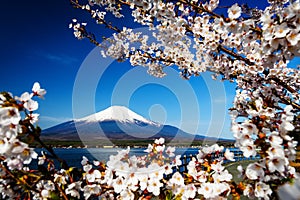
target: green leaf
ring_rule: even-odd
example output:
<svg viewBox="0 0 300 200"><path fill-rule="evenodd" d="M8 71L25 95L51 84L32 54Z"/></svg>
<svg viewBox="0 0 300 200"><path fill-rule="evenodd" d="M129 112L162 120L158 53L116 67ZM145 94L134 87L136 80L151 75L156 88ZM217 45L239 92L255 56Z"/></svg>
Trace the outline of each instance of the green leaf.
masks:
<svg viewBox="0 0 300 200"><path fill-rule="evenodd" d="M61 199L57 193L53 192L52 191L50 195L52 200L60 200Z"/></svg>
<svg viewBox="0 0 300 200"><path fill-rule="evenodd" d="M172 191L168 191L170 190L166 191L166 200L171 200L172 198Z"/></svg>

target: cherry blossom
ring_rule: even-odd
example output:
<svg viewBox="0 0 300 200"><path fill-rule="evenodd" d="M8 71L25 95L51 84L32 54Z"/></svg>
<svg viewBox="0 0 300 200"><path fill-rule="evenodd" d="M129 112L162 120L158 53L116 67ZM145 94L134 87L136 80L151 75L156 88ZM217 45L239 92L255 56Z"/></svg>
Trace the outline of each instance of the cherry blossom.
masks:
<svg viewBox="0 0 300 200"><path fill-rule="evenodd" d="M160 139L156 139L154 142L155 144L160 145L164 144L165 143L165 139L163 138L158 138Z"/></svg>
<svg viewBox="0 0 300 200"><path fill-rule="evenodd" d="M125 179L121 177L117 177L119 178L114 179L112 183L112 185L114 189L114 190L116 193L120 193L124 190L126 189Z"/></svg>
<svg viewBox="0 0 300 200"><path fill-rule="evenodd" d="M39 197L42 198L50 198L51 196L51 191L54 191L55 190L55 186L54 183L49 180L48 181L42 180L41 181L40 180L38 184L37 182L37 188L38 188L40 192Z"/></svg>
<svg viewBox="0 0 300 200"><path fill-rule="evenodd" d="M272 194L272 190L270 189L269 185L266 184L261 182L257 182L259 183L256 183L254 192L256 197L262 198L265 199L269 199L269 195Z"/></svg>
<svg viewBox="0 0 300 200"><path fill-rule="evenodd" d="M3 107L5 108L1 108L0 113L0 117L1 121L0 119L1 126L7 126L11 124L18 124L21 118L20 115L19 111L16 108L12 107Z"/></svg>
<svg viewBox="0 0 300 200"><path fill-rule="evenodd" d="M97 170L91 170L91 171L87 173L85 177L88 182L93 182L98 181L96 180L101 178L101 173Z"/></svg>
<svg viewBox="0 0 300 200"><path fill-rule="evenodd" d="M232 177L232 175L227 171L229 170L225 170L223 171L217 172L212 175L213 178L215 182L219 183L220 182L227 181L227 182L231 181Z"/></svg>
<svg viewBox="0 0 300 200"><path fill-rule="evenodd" d="M98 194L101 190L100 186L95 184L91 184L93 185L87 185L83 187L84 194L84 198L87 199L89 199L90 196L96 194Z"/></svg>
<svg viewBox="0 0 300 200"><path fill-rule="evenodd" d="M175 147L169 147L166 149L166 153L167 153L169 157L174 157L175 156L174 151L175 153Z"/></svg>
<svg viewBox="0 0 300 200"><path fill-rule="evenodd" d="M29 111L34 111L38 109L38 105L37 101L31 100L33 99L30 99L24 103L24 107Z"/></svg>
<svg viewBox="0 0 300 200"><path fill-rule="evenodd" d="M230 19L234 19L239 18L241 14L241 10L242 10L238 5L237 3L235 4L228 9L228 16Z"/></svg>
<svg viewBox="0 0 300 200"><path fill-rule="evenodd" d="M216 197L217 195L218 194L214 193L214 189L216 185L213 183L209 183L210 182L206 183L203 183L199 189L198 188L198 193L203 195L205 199L210 199Z"/></svg>
<svg viewBox="0 0 300 200"><path fill-rule="evenodd" d="M172 177L169 181L170 185L171 184L182 185L180 186L184 185L184 180L182 176L179 172L175 172L177 173L174 173Z"/></svg>
<svg viewBox="0 0 300 200"><path fill-rule="evenodd" d="M258 163L252 163L254 164L249 164L246 169L246 172L245 173L248 178L252 180L260 179L264 178L264 175L265 173L263 169L263 166Z"/></svg>
<svg viewBox="0 0 300 200"><path fill-rule="evenodd" d="M224 154L224 155L226 159L231 161L235 161L234 157L234 153L232 151L231 153L229 149L226 149L225 153Z"/></svg>
<svg viewBox="0 0 300 200"><path fill-rule="evenodd" d="M37 82L35 82L32 88L33 95L37 96L41 98L44 98L45 93L46 95L46 90L41 88L39 83Z"/></svg>
<svg viewBox="0 0 300 200"><path fill-rule="evenodd" d="M66 187L65 191L67 195L69 194L73 197L75 197L79 199L80 198L80 194L79 192L81 188L80 186L80 182L74 182L70 184L69 184L67 188Z"/></svg>
<svg viewBox="0 0 300 200"><path fill-rule="evenodd" d="M35 113L30 113L27 117L27 119L29 119L31 124L34 124L38 122L39 119L39 115L41 114Z"/></svg>
<svg viewBox="0 0 300 200"><path fill-rule="evenodd" d="M187 199L194 198L196 195L197 190L195 186L193 184L189 184L185 186L184 191L182 195L183 200L184 199Z"/></svg>
<svg viewBox="0 0 300 200"><path fill-rule="evenodd" d="M268 169L271 171L269 172L273 172L277 171L279 172L283 172L285 171L285 167L288 163L288 162L287 158L277 157L272 157L267 161Z"/></svg>
<svg viewBox="0 0 300 200"><path fill-rule="evenodd" d="M25 103L26 102L32 98L32 94L31 94L28 92L24 92L20 97L16 97L16 99L20 101Z"/></svg>
<svg viewBox="0 0 300 200"><path fill-rule="evenodd" d="M122 192L120 194L120 198L118 199L134 199L134 194L129 190L122 190Z"/></svg>
<svg viewBox="0 0 300 200"><path fill-rule="evenodd" d="M231 130L235 139L235 147L240 149L245 157L257 156L255 161L243 169L238 167L243 182L239 184L233 182L232 176L222 163L235 160L233 153L218 144L199 148L199 153L187 164L187 173L181 173L177 171L182 163L180 155L175 156L175 147L167 147L164 138L158 138L144 151L148 154L144 156L129 156L130 148L119 151L116 155L111 155L107 162L93 161L83 158L81 173L77 173L77 169L68 166L48 147L40 139L40 128L34 124L38 119L38 103L34 98L38 97L43 98L46 92L37 81L29 92L25 92L18 97L6 92L0 93L0 188L1 198L16 199L78 198L127 199L165 197L187 199L226 199L230 193L235 197L242 195L264 199L273 198L278 186L297 177L295 169L288 162L295 159L297 143L291 134L297 130L300 110L299 79L300 75L299 68L290 65L293 59L300 56L299 45L300 0L290 1L269 0L269 5L262 9L250 8L246 5L237 4L220 7L218 0L200 1L193 1L180 0L176 2L170 1L128 0L124 1L114 0L99 0L79 1L69 0L73 7L88 13L97 24L113 31L112 37L98 37L89 30L88 23L73 19L69 26L76 38L81 39L85 38L100 48L102 56L111 57L120 62L128 61L131 65L146 67L149 74L159 77L167 75L163 69L170 67L178 68L181 77L187 79L205 72L210 73L213 79L231 82L236 85L236 94L229 112L231 120ZM148 28L149 33L139 32L125 26L120 29L107 19L111 16L118 18L126 17L129 12L134 22ZM50 156L43 152L38 161L40 171L31 169L27 165L38 156L29 146L32 139L39 143L52 155ZM59 162L65 169L57 170L53 158ZM218 12L222 9L228 18Z"/></svg>
<svg viewBox="0 0 300 200"><path fill-rule="evenodd" d="M148 183L147 190L152 193L156 196L158 196L160 193L160 189L163 185L164 184L160 182L160 179L150 178L148 181Z"/></svg>

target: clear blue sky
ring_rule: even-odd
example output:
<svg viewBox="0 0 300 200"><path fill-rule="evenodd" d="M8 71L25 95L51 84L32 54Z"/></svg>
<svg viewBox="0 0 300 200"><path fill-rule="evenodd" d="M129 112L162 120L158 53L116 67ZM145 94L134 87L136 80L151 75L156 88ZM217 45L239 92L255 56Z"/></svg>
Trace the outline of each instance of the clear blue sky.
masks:
<svg viewBox="0 0 300 200"><path fill-rule="evenodd" d="M1 70L0 91L10 91L17 96L31 89L33 82L38 81L47 91L44 101L40 101L40 107L38 111L41 115L39 124L43 129L73 118L82 117L104 109L115 104L128 106L129 108L147 118L177 126L189 132L194 132L204 135L218 136L226 138L231 138L228 115L224 118L223 114L231 105L235 91L234 86L227 83L212 83L207 74L203 77L192 78L189 82L182 80L176 72L169 70L169 76L161 80L149 76L143 68L132 68L127 62L123 63L104 61L100 56L96 59L93 53L94 46L86 40L79 41L73 37L72 29L67 28L73 17L88 22L89 27L97 32L108 36L110 32L96 25L90 19L88 15L71 7L68 0L21 1L16 0L13 4L8 1L1 2L0 12L1 30L0 42L1 46L0 61ZM118 25L125 24L130 24L130 20L126 18L115 21ZM225 126L219 130L215 127L221 127L225 120ZM255 1L249 1L249 5L253 5ZM245 1L230 1L240 3ZM89 63L95 61L94 65Z"/></svg>

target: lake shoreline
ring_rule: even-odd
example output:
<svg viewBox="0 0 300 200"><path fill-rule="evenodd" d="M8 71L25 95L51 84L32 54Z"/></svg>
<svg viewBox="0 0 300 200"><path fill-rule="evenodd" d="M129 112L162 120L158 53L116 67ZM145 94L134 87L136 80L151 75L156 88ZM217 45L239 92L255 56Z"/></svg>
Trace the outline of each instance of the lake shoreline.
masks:
<svg viewBox="0 0 300 200"><path fill-rule="evenodd" d="M140 148L147 148L149 143L151 144L155 141L151 139L139 140L127 140L93 141L80 141L76 140L72 141L66 140L47 140L46 138L44 141L42 137L42 141L47 145L53 148L125 148L129 147ZM166 146L171 146L187 148L188 147L199 147L207 145L212 145L216 143L221 146L228 147L234 147L234 141L232 140L195 140L191 141L187 140L188 141L170 140L166 140ZM43 147L40 144L36 143L32 143L30 146L34 148L39 148Z"/></svg>

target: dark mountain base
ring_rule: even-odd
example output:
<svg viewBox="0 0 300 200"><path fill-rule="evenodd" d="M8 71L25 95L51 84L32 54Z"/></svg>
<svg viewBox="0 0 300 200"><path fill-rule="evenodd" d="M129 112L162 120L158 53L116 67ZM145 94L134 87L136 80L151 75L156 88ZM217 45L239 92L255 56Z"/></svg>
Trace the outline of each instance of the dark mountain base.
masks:
<svg viewBox="0 0 300 200"><path fill-rule="evenodd" d="M43 136L42 139L48 145L56 147L70 147L68 146L77 147L108 147L106 146L113 147L125 147L129 146L134 147L147 147L148 145L153 143L156 138L140 139L142 138L127 138L119 139L121 138L116 139L110 138L112 139L105 139L91 140L81 141L79 137L75 138L75 137L71 140L67 137L63 137L59 138L55 137ZM210 140L196 139L191 141L182 139L174 139L174 140L166 138L166 145L172 146L183 147L201 146L206 145L210 145L216 143L225 146L233 146L234 142L231 140L225 140L223 139L218 141L216 140ZM39 144L34 144L35 148Z"/></svg>

